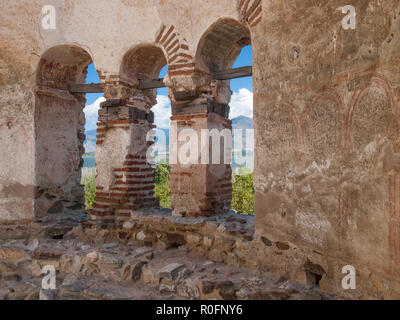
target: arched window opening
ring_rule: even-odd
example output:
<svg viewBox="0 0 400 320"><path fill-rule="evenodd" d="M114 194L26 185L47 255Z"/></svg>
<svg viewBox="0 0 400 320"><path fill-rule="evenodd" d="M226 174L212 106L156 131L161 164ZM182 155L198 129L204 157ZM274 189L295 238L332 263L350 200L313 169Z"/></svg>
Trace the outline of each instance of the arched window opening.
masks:
<svg viewBox="0 0 400 320"><path fill-rule="evenodd" d="M230 104L230 118L232 121L233 139L232 162L232 209L242 214L254 214L254 189L253 180L254 158L254 141L253 118L253 81L252 76L230 80L230 86L232 94ZM234 68L246 67L252 65L252 49L251 45L246 45L243 49L233 65Z"/></svg>
<svg viewBox="0 0 400 320"><path fill-rule="evenodd" d="M231 209L243 214L254 214L253 160L254 143L253 126L253 85L251 76L236 79L228 75L243 76L234 69L245 67L252 67L251 33L246 26L235 20L227 18L219 20L207 30L199 44L198 53L196 57L196 61L199 68L213 76L212 96L216 103L229 106L229 118L232 122L232 132L233 136L232 147L232 167ZM227 189L228 181L224 181L220 187L214 187L215 194L222 194L222 200L228 196ZM225 77L219 77L222 73Z"/></svg>
<svg viewBox="0 0 400 320"><path fill-rule="evenodd" d="M250 34L247 28L236 20L230 19L223 19L220 20L210 27L206 34L199 43L199 53L197 57L197 62L200 68L213 73L231 68L239 55L243 47L251 43Z"/></svg>
<svg viewBox="0 0 400 320"><path fill-rule="evenodd" d="M171 208L171 200L169 180L170 175L169 156L169 152L171 113L171 102L169 98L168 88L159 88L157 91L157 103L153 108L156 130L156 139L154 151L155 163L155 197L161 208ZM160 70L159 78L164 78L169 70L167 65Z"/></svg>
<svg viewBox="0 0 400 320"><path fill-rule="evenodd" d="M85 200L84 189L81 183L81 170L83 163L84 146L85 116L83 111L86 101L85 95L81 93L72 94L68 91L72 84L83 83L86 77L86 70L92 59L86 51L76 46L68 45L52 47L43 55L39 63L36 79L37 87L35 102L35 182L36 188L35 211L35 217L43 222L64 219L73 216L75 221L86 218L85 211Z"/></svg>
<svg viewBox="0 0 400 320"><path fill-rule="evenodd" d="M160 88L156 89L142 89L141 91L146 97L150 99L151 108L146 111L151 112L154 116L155 143L152 149L153 151L152 168L155 170L154 175L154 198L160 207L170 208L171 204L169 185L169 130L171 114L171 105L167 88ZM161 48L153 45L142 45L130 50L125 56L121 68L121 80L135 87L141 88L141 83L146 80L152 80L164 78L168 71L167 61Z"/></svg>
<svg viewBox="0 0 400 320"><path fill-rule="evenodd" d="M85 117L85 139L84 144L85 152L83 156L83 163L81 180L81 184L84 185L85 191L85 206L86 210L92 209L94 203L96 190L96 185L95 181L96 175L96 154L97 132L98 111L101 103L105 101L104 94L102 93L86 93L86 105L84 109ZM97 71L93 63L91 63L87 69L86 84L99 83L100 81Z"/></svg>

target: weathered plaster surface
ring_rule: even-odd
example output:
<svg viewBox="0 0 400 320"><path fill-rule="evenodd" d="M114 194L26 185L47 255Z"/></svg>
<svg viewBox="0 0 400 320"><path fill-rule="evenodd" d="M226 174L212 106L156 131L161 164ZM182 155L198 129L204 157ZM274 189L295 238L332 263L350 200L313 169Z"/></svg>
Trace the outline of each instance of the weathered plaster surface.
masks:
<svg viewBox="0 0 400 320"><path fill-rule="evenodd" d="M399 47L398 2L363 1L356 4L357 16L357 30L344 31L340 26L342 15L334 9L342 5L339 1L321 2L317 5L299 1L284 2L264 1L263 22L252 34L253 49L255 53L255 139L256 235L271 234L275 240L288 241L314 253L309 256L323 266L328 274L334 275L337 269L328 263L331 257L339 258L346 264L362 265L367 274L374 271L395 276L399 270L394 261L398 261L397 229L399 196L397 160L400 139L399 100L398 55L392 50ZM327 255L321 261L320 254Z"/></svg>

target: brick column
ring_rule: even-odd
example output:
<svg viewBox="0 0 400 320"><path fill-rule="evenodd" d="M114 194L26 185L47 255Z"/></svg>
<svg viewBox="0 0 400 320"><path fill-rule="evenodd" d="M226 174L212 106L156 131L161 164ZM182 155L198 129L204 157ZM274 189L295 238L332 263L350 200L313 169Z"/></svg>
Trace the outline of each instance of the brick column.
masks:
<svg viewBox="0 0 400 320"><path fill-rule="evenodd" d="M177 216L209 216L226 213L230 210L232 195L230 156L232 148L232 122L228 120L229 108L228 104L221 104L208 97L201 97L189 102L173 102L172 108L170 148L171 175L170 180L173 214ZM198 155L196 161L186 164L181 161L182 154L188 145L186 141L179 141L177 137L186 132L191 132L184 129L194 130L198 139L197 144ZM210 130L219 135L227 134L228 140L221 139L219 148L216 144L218 139L209 139L209 155L204 147L207 139L207 132L203 129ZM221 155L218 163L212 162L213 148L219 149ZM224 162L224 146L227 158Z"/></svg>
<svg viewBox="0 0 400 320"><path fill-rule="evenodd" d="M96 186L97 190L94 207L89 211L92 220L115 219L128 219L132 211L137 209L156 206L154 198L154 170L148 162L146 156L148 149L154 142L146 142L146 136L149 131L154 128L154 115L150 110L152 104L146 96L139 94L126 100L118 99L112 99L102 103L99 115L96 158L97 162L97 169Z"/></svg>

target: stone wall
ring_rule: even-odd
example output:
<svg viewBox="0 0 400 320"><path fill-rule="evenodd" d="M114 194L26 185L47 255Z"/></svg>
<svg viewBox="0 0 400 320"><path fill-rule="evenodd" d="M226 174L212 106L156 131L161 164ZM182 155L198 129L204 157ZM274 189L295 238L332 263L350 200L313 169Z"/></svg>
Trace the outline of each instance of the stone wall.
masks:
<svg viewBox="0 0 400 320"><path fill-rule="evenodd" d="M398 46L398 4L394 2L362 1L354 5L357 12L357 26L355 30L343 30L340 22L344 16L334 8L342 6L338 0L316 6L298 0L284 5L270 0L263 11L263 20L252 34L255 56L255 154L256 222L256 238L265 236L276 241L287 241L300 250L297 261L291 254L276 258L275 268L279 269L289 257L293 258L290 274L294 275L296 269L305 264L305 256L314 263L321 265L329 276L335 279L332 283L335 290L339 290L342 266L353 265L363 276L364 285L371 283L376 276L395 279L398 275L396 235L398 214L399 192L397 186L400 130L399 125L397 58L393 56L394 48ZM275 28L283 22L285 27Z"/></svg>
<svg viewBox="0 0 400 320"><path fill-rule="evenodd" d="M35 147L34 134L34 93L29 81L30 63L36 62L26 59L20 49L15 49L11 38L6 36L4 27L0 33L0 126L0 144L1 148L0 157L0 219L1 223L14 221L29 220L33 218L34 196L34 151ZM2 17L3 24L12 23L11 17ZM8 33L12 33L14 29L8 29Z"/></svg>

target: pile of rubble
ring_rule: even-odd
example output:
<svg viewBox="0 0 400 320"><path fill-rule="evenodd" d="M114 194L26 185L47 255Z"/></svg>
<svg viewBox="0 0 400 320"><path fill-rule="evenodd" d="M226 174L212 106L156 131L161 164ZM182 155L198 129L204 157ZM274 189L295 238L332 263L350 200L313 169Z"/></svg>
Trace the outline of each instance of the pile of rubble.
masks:
<svg viewBox="0 0 400 320"><path fill-rule="evenodd" d="M186 246L164 250L141 246L140 241L131 241L127 244L109 243L98 245L89 245L77 239L61 240L17 240L0 242L0 300L23 299L27 300L82 299L102 299L106 300L123 299L162 299L166 300L187 299L219 299L223 300L262 299L270 300L291 299L329 299L334 297L321 292L317 287L306 286L277 276L267 272L263 273L245 268L237 268L203 259L195 258L188 258ZM56 271L56 290L42 289L42 282L46 274L41 273L45 266L53 266Z"/></svg>

